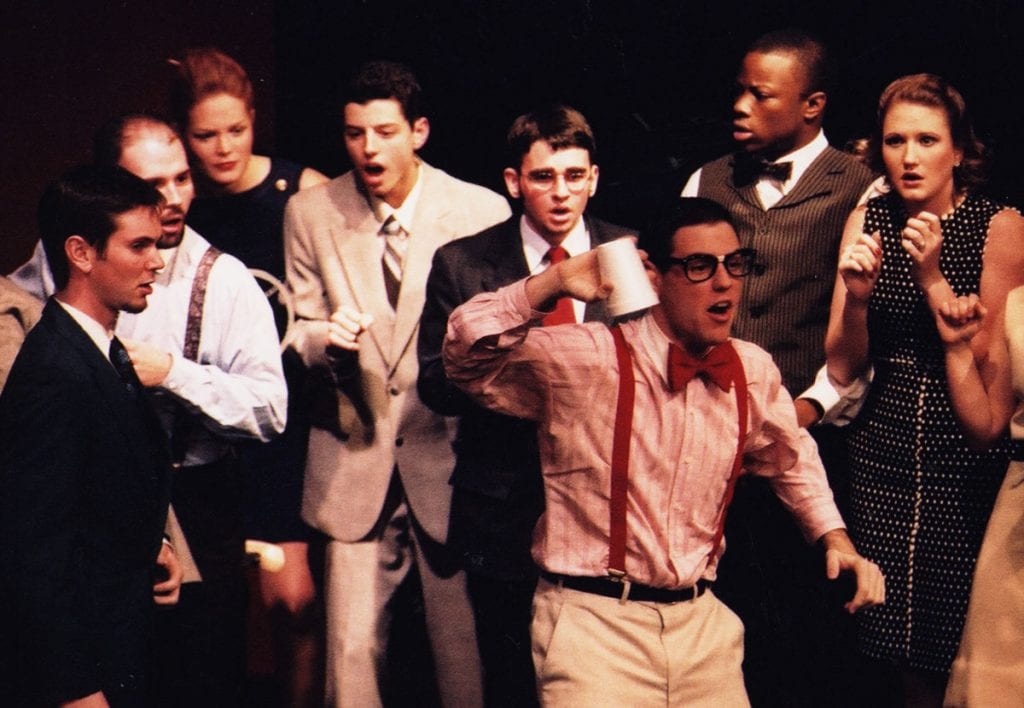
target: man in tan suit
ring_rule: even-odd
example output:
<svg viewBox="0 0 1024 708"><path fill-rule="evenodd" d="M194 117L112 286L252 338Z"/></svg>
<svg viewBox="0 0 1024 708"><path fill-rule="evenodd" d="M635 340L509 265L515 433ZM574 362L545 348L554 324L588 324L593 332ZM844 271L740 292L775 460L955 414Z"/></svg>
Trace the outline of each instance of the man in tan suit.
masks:
<svg viewBox="0 0 1024 708"><path fill-rule="evenodd" d="M328 653L327 702L341 706L381 705L379 677L388 631L387 603L414 563L422 581L426 620L442 701L449 706L474 706L482 703L479 661L463 576L445 547L449 515L453 422L426 409L417 396L416 338L432 256L439 246L509 218L508 202L487 189L460 181L421 161L415 154L427 140L430 125L419 110L420 87L407 67L377 61L363 66L350 83L344 109L345 144L355 169L328 183L299 193L290 200L285 217L286 266L298 321L291 341L316 379L302 517L330 536L326 560Z"/></svg>

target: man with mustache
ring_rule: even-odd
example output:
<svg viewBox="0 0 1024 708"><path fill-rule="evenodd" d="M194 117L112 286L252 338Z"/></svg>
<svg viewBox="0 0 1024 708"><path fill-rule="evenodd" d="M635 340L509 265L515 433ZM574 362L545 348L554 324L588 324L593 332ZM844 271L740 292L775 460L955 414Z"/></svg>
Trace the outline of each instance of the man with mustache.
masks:
<svg viewBox="0 0 1024 708"><path fill-rule="evenodd" d="M156 663L155 701L168 705L237 705L242 699L245 659L245 606L243 488L231 441L246 439L268 440L284 429L287 399L275 322L267 299L244 265L231 255L211 253L209 243L184 223L195 192L184 147L175 130L163 120L146 114L127 114L111 120L95 134L94 159L100 165L119 165L154 186L165 199L159 244L166 265L157 277L146 311L119 316L116 327L143 385L149 388L170 441L176 468L171 500L199 573L186 576L179 607L160 615L164 652ZM45 256L37 247L36 257L14 274L38 292L43 289L41 274L46 273ZM190 310L198 308L202 317L189 319Z"/></svg>
<svg viewBox="0 0 1024 708"><path fill-rule="evenodd" d="M767 349L781 370L783 383L795 399L798 419L805 426L813 423L840 398L822 373L813 389L805 391L824 364L824 339L844 222L873 180L871 172L854 158L829 146L822 129L831 72L825 45L799 30L782 30L761 36L748 49L737 76L733 115L735 152L706 164L692 175L681 194L715 199L732 213L741 245L757 249L765 273L748 284L736 315L734 333ZM834 695L835 687L826 672L806 669L834 665L853 690L859 681L856 672L842 668L853 660L847 619L837 616L817 573L818 558L806 551L790 518L761 480L751 478L740 481L727 528L730 550L723 564L718 588L724 601L740 614L747 626L747 685L755 702L774 701L787 705L818 704ZM833 425L821 425L811 429L842 506L845 495L845 436Z"/></svg>
<svg viewBox="0 0 1024 708"><path fill-rule="evenodd" d="M741 247L727 210L707 199L683 199L656 216L653 226L642 234L660 303L610 328L598 323L537 327L564 295L590 302L606 298L613 286L602 280L596 251L589 251L492 293L482 293L455 310L449 320L443 353L448 378L489 410L537 421L546 508L535 530L532 554L540 569L532 626L533 652L542 706L639 705L748 705L742 675L743 627L736 617L709 591L723 549L721 532L734 481L742 471L765 478L791 511L807 541L817 541L826 558L820 573L832 579L849 572L858 588L845 607L850 613L884 601L884 582L878 567L859 555L848 538L810 436L798 427L778 370L764 349L729 336L744 280L753 270L757 253Z"/></svg>

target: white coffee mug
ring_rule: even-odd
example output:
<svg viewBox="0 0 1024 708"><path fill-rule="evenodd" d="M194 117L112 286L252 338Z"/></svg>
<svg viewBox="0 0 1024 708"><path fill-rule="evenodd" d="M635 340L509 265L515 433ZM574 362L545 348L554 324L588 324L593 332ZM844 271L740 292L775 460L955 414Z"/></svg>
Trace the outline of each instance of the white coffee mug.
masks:
<svg viewBox="0 0 1024 708"><path fill-rule="evenodd" d="M597 248L597 255L602 281L611 283L613 288L606 302L607 310L612 317L618 317L651 307L659 302L638 253L633 238L623 237L601 245Z"/></svg>

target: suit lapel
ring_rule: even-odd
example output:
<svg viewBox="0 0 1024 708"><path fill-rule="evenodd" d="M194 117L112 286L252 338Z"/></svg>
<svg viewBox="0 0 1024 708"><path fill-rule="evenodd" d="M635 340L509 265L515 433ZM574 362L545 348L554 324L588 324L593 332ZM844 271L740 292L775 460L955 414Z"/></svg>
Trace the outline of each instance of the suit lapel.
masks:
<svg viewBox="0 0 1024 708"><path fill-rule="evenodd" d="M411 342L422 315L425 297L425 284L431 265L434 251L452 238L445 222L450 210L450 201L443 184L437 178L435 170L422 162L422 177L424 181L413 219L408 249L403 270L402 284L395 314L394 326L387 358L390 368L395 368ZM383 288L383 276L380 284Z"/></svg>
<svg viewBox="0 0 1024 708"><path fill-rule="evenodd" d="M481 270L481 286L484 291L493 291L505 285L512 283L528 276L529 272L524 253L520 229L520 216L514 216L503 224L500 231L491 242L489 248L483 255L483 262L480 266ZM468 268L478 267L473 264L465 264Z"/></svg>
<svg viewBox="0 0 1024 708"><path fill-rule="evenodd" d="M778 202L777 207L786 207L796 205L808 199L822 195L826 195L832 192L835 178L845 172L845 167L842 162L834 159L831 148L826 148L808 167L797 182L793 189Z"/></svg>
<svg viewBox="0 0 1024 708"><path fill-rule="evenodd" d="M369 332L371 339L383 358L387 360L395 314L388 301L384 283L381 258L382 252L378 234L380 226L364 195L358 187L358 179L354 178L357 188L352 207L341 212L352 215L350 221L339 226L332 239L337 259L341 266L358 309L373 316L375 324L370 327Z"/></svg>
<svg viewBox="0 0 1024 708"><path fill-rule="evenodd" d="M138 460L139 474L133 476L142 484L147 483L156 463L154 456L158 450L153 450L154 434L163 435L162 430L157 422L157 433L147 425L147 417L154 414L129 393L112 365L103 355L92 340L61 306L52 300L47 306L54 308L54 323L57 334L67 342L76 352L89 373L102 400L96 402L98 411L105 411L112 416L117 427L122 433L126 446Z"/></svg>

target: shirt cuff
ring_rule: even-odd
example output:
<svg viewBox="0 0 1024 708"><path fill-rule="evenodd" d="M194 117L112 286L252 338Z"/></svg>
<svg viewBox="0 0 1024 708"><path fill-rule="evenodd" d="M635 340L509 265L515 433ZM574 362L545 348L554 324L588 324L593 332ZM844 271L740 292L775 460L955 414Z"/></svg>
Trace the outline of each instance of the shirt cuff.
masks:
<svg viewBox="0 0 1024 708"><path fill-rule="evenodd" d="M807 399L817 404L821 408L822 413L826 413L841 400L841 395L828 377L826 366L822 366L818 371L812 384L796 398Z"/></svg>

